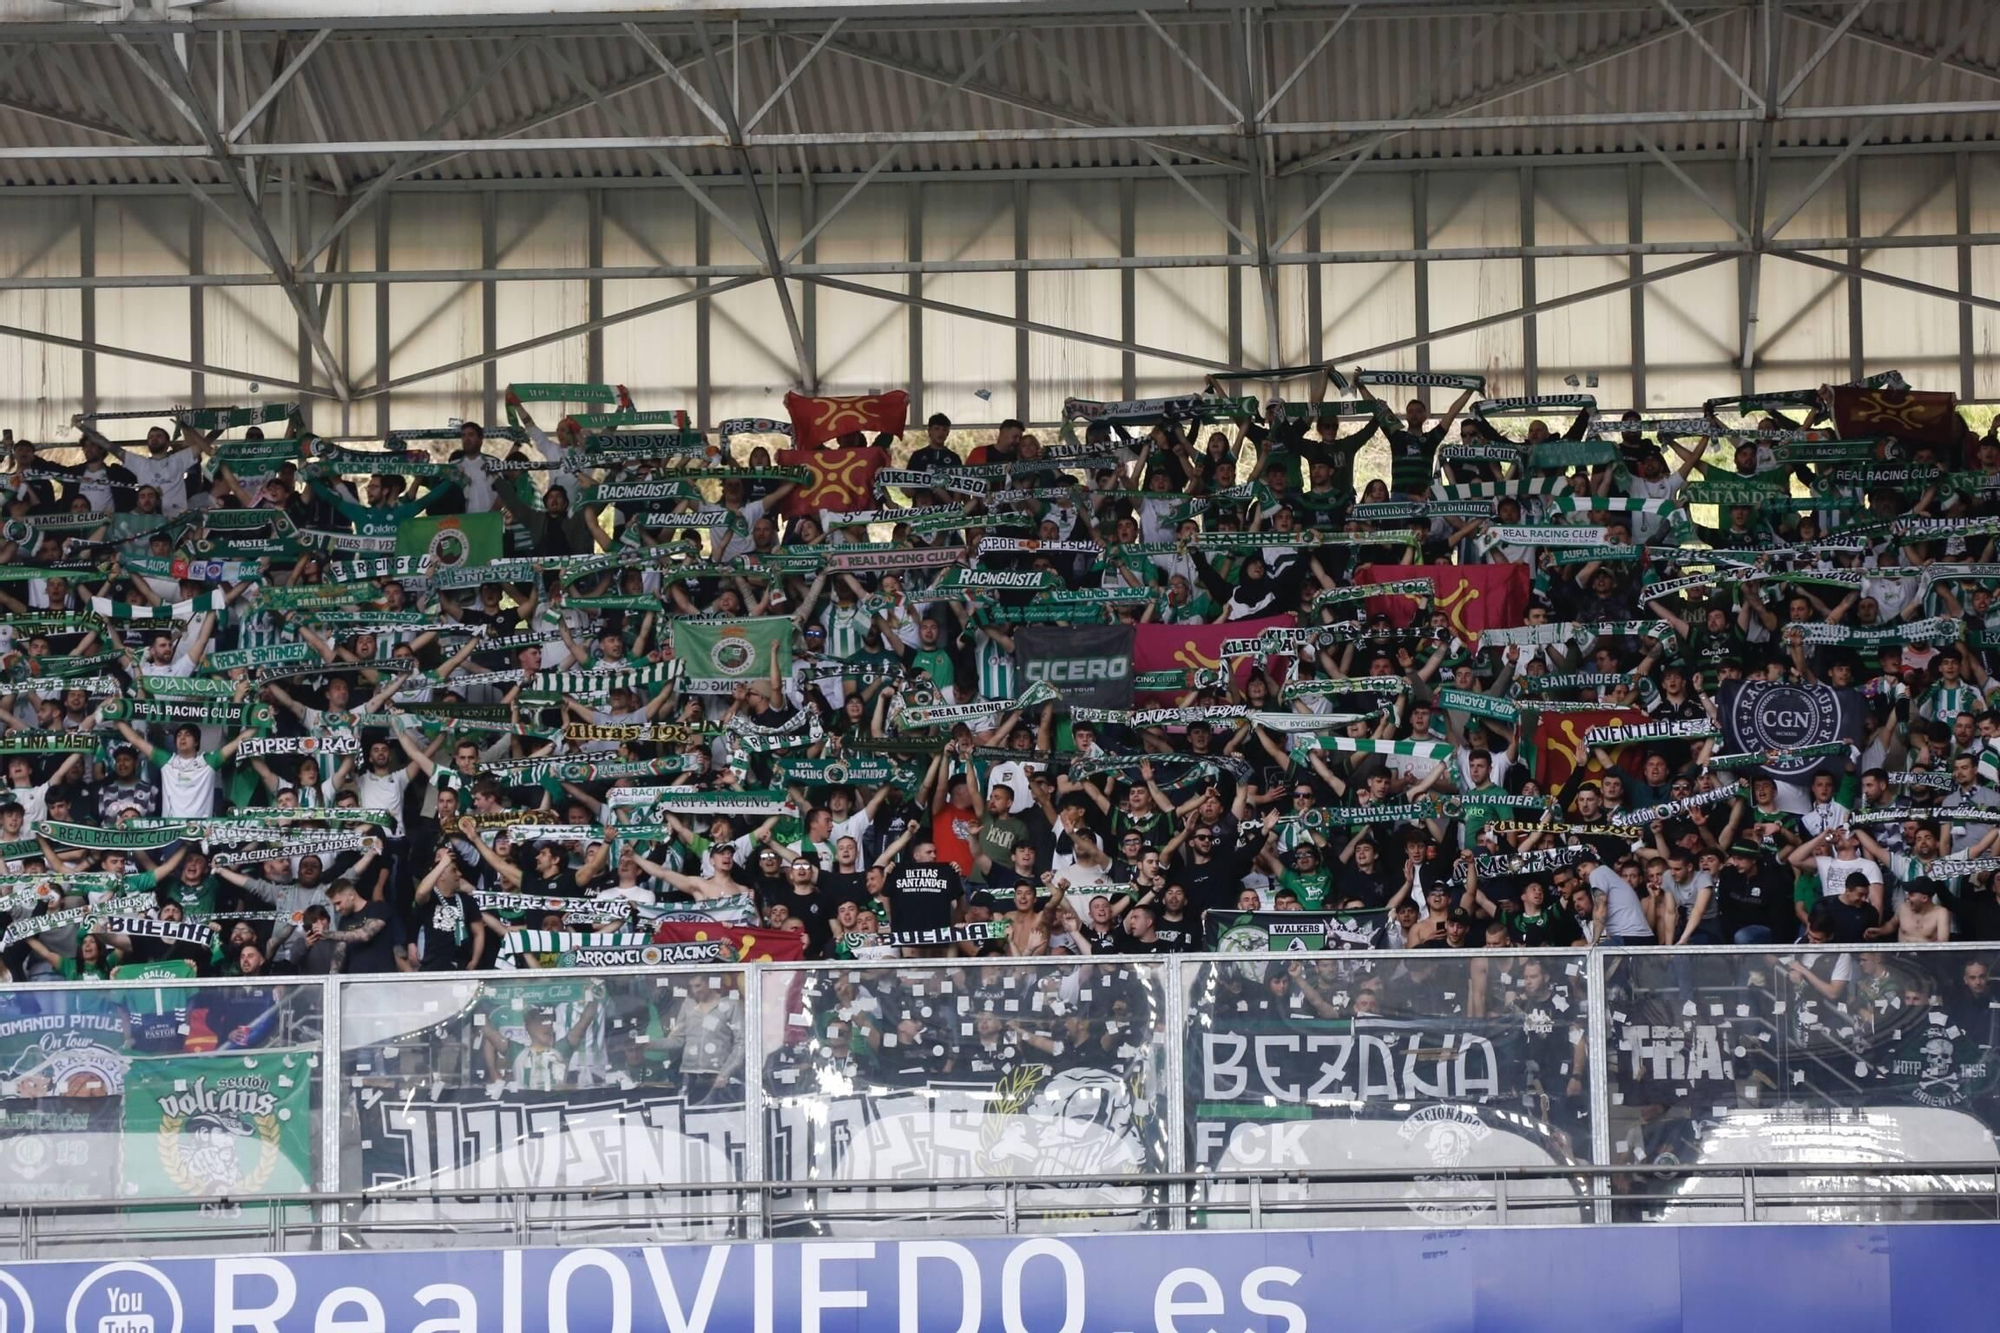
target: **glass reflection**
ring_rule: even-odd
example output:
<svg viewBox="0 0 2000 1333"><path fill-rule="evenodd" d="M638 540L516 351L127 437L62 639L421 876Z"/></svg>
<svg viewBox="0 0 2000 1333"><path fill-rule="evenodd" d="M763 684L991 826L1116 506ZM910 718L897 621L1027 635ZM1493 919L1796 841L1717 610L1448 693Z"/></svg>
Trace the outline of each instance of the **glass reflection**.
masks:
<svg viewBox="0 0 2000 1333"><path fill-rule="evenodd" d="M1165 1171L1163 968L1148 963L1090 962L1066 965L969 964L905 969L841 968L765 971L766 1170L771 1179L804 1182L849 1180L972 1181L994 1177L1035 1177L1052 1182L1020 1192L1018 1229L1025 1231L1126 1229L1156 1223L1141 1187L1073 1184L1076 1177ZM878 1189L801 1191L773 1199L774 1234L855 1234L921 1221L928 1229L968 1235L1005 1229L1006 1200L995 1187L927 1184Z"/></svg>

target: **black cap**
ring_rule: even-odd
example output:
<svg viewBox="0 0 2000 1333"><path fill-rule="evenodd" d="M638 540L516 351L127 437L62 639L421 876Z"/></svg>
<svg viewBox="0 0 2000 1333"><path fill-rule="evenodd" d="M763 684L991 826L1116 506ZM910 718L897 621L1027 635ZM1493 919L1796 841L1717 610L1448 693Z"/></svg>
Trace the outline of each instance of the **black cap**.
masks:
<svg viewBox="0 0 2000 1333"><path fill-rule="evenodd" d="M1455 907L1446 916L1447 922L1469 925L1473 922L1472 914L1463 907Z"/></svg>

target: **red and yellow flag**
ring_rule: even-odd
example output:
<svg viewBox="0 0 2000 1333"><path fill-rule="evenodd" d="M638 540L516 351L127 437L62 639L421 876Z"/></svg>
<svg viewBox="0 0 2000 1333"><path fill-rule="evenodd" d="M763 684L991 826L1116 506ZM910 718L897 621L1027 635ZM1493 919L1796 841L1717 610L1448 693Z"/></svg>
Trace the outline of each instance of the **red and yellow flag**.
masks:
<svg viewBox="0 0 2000 1333"><path fill-rule="evenodd" d="M795 443L799 449L811 449L851 432L900 434L906 426L908 413L908 393L899 390L880 394L841 397L815 396L787 393L784 403L792 422Z"/></svg>

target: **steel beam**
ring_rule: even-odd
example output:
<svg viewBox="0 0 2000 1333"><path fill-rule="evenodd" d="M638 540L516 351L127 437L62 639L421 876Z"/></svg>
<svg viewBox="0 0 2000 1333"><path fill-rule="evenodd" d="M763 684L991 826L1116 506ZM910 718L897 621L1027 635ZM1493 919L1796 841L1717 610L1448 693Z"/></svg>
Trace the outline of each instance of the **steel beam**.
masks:
<svg viewBox="0 0 2000 1333"><path fill-rule="evenodd" d="M1739 382L1744 394L1754 391L1754 369L1761 296L1761 252L1770 235L1764 226L1769 200L1771 157L1777 136L1775 119L1782 110L1778 94L1778 43L1780 36L1776 13L1776 0L1763 0L1762 45L1767 96L1764 100L1764 115L1758 127L1756 154L1752 168L1749 228L1736 228L1750 240L1750 253L1744 263L1740 286L1739 335Z"/></svg>
<svg viewBox="0 0 2000 1333"><path fill-rule="evenodd" d="M1971 305L1962 303L1958 309L1959 321L1958 333L1960 372L1960 399L1966 402L1976 398L1975 335ZM1954 184L1956 225L1962 232L1970 230L1972 211L1971 163L1968 153L1955 154ZM1972 252L1969 246L1961 245L1956 248L1958 290L1961 296L1971 295L1973 282Z"/></svg>
<svg viewBox="0 0 2000 1333"><path fill-rule="evenodd" d="M1238 371L1242 367L1181 352L1087 333L1069 328L1041 323L1025 318L923 298L916 298L895 290L847 282L841 279L821 276L807 276L805 280L819 286L901 304L912 304L929 311L1012 327L1026 334L1030 333L1158 358L1212 370ZM1023 370L1018 376L1024 385L1028 378Z"/></svg>
<svg viewBox="0 0 2000 1333"><path fill-rule="evenodd" d="M1938 53L1934 50L1896 39L1864 27L1854 27L1850 18L1847 33L1853 40L1923 60L1929 60ZM1952 56L1943 61L1944 68L2000 84L2000 69L1965 58ZM1789 10L1787 16L1790 20L1824 29L1833 29L1839 25L1805 7ZM1866 8L1866 0L1857 0L1857 7Z"/></svg>
<svg viewBox="0 0 2000 1333"><path fill-rule="evenodd" d="M1867 269L1861 266L1825 259L1816 255L1797 252L1775 252L1782 258L1811 267L1955 303L1961 306L2000 311L2000 300Z"/></svg>
<svg viewBox="0 0 2000 1333"><path fill-rule="evenodd" d="M1667 13L1693 40L1701 51L1739 87L1752 104L1760 108L1765 104L1765 99L1756 92L1736 69L1706 40L1695 26L1681 12L1671 0L1658 0L1659 4Z"/></svg>
<svg viewBox="0 0 2000 1333"><path fill-rule="evenodd" d="M1806 206L1824 184L1837 171L1893 117L1911 114L1942 114L1941 110L1910 113L1908 99L1936 73L1942 62L1962 47L1996 13L1996 7L1976 3L1971 6L1971 16L1958 30L1950 42L1930 57L1900 88L1894 104L1878 108L1847 108L1848 113L1869 115L1872 119L1851 137L1847 145L1799 194L1793 202L1761 236L1767 240L1775 237L1792 218ZM1935 104L1941 107L1955 104Z"/></svg>
<svg viewBox="0 0 2000 1333"><path fill-rule="evenodd" d="M663 74L683 92L709 122L739 142L742 136L725 117L706 101L682 72L660 50L636 23L628 22L623 25L624 30L643 53L659 67ZM710 73L719 79L714 69L714 48L703 35L704 58L710 63ZM736 44L732 44L732 50L740 49ZM717 100L727 102L726 96ZM701 25L697 24L697 31L701 32Z"/></svg>
<svg viewBox="0 0 2000 1333"><path fill-rule="evenodd" d="M355 397L369 397L387 393L404 386L452 373L465 368L585 335L593 331L713 296L763 280L762 275L715 283L654 302L557 330L452 362L402 376L356 391Z"/></svg>
<svg viewBox="0 0 2000 1333"><path fill-rule="evenodd" d="M1349 5L1340 17L1327 27L1318 40L1287 78L1268 97L1258 109L1257 116L1260 120L1269 116L1271 112L1353 16L1361 6L1358 1Z"/></svg>
<svg viewBox="0 0 2000 1333"><path fill-rule="evenodd" d="M845 16L837 16L824 34L814 43L796 66L784 74L774 90L741 126L742 131L753 129L781 98L785 97L794 82L838 33L846 21ZM770 44L774 51L779 44L774 39Z"/></svg>
<svg viewBox="0 0 2000 1333"><path fill-rule="evenodd" d="M1433 114L1446 119L1456 119L1481 108L1530 92L1566 77L1573 71L1587 70L1677 36L1678 29L1666 26L1635 38L1596 49L1567 66L1551 71L1539 71L1526 77L1503 84L1455 104L1438 109ZM1362 148L1361 143L1348 143L1317 151L1280 168L1280 177L1311 170ZM1695 21L1697 29L1723 18L1723 14L1712 14Z"/></svg>
<svg viewBox="0 0 2000 1333"><path fill-rule="evenodd" d="M1433 342L1614 294L1695 271L1731 258L1727 253L1696 257L1686 262L1525 306L1440 329L1420 332L1417 336L1338 355L1331 363L1339 365L1364 362L1391 352L1412 348L1422 349Z"/></svg>
<svg viewBox="0 0 2000 1333"><path fill-rule="evenodd" d="M1095 117L1049 105L1046 100L973 79L958 89L964 94L1076 126L1105 128L1113 124L1115 117ZM908 77L942 86L952 86L958 75L913 62L893 60L845 42L836 42L830 49L837 55ZM1246 170L1245 164L1197 145L1176 143L1172 149L1176 154L1235 171ZM1096 101L1086 82L1078 85ZM1036 30L1028 29L1030 40L1037 39Z"/></svg>
<svg viewBox="0 0 2000 1333"><path fill-rule="evenodd" d="M197 93L169 44L163 38L157 39L167 67L182 88L188 112L205 138L221 169L248 214L247 221L261 248L266 266L276 276L341 402L346 402L352 397L345 374L322 331L317 307L300 283L242 174L225 160L229 149L216 126L200 106ZM161 78L137 49L120 42L127 55L151 79Z"/></svg>
<svg viewBox="0 0 2000 1333"><path fill-rule="evenodd" d="M764 200L757 190L754 167L747 149L740 146L743 134L732 100L721 95L725 90L714 58L715 50L705 23L697 20L694 27L706 60L727 130L738 145L732 150L742 174L762 249L794 350L799 380L807 394L816 393L818 385L816 367L793 298L783 260L779 255L777 239ZM659 63L672 67L650 42L645 42L646 49ZM626 27L643 40L634 24Z"/></svg>
<svg viewBox="0 0 2000 1333"><path fill-rule="evenodd" d="M1824 60L1834 47L1874 0L1856 0L1837 24L1828 25L1831 29L1827 36L1800 69L1796 71L1777 96L1777 102L1781 105L1789 100ZM1808 23L1819 23L1817 19L1805 18ZM1789 17L1803 18L1803 15L1794 14Z"/></svg>
<svg viewBox="0 0 2000 1333"><path fill-rule="evenodd" d="M0 336L79 350L85 354L87 365L89 357L100 356L141 362L197 374L245 382L259 382L265 385L322 397L333 397L329 392L296 382L275 378L264 372L241 371L195 359L175 358L137 349L101 343L92 339L73 338L17 326L0 324ZM93 367L86 382L84 398L86 410L94 410L95 394Z"/></svg>
<svg viewBox="0 0 2000 1333"><path fill-rule="evenodd" d="M320 29L291 59L224 136L226 142L233 144L237 142L281 92L300 72L308 61L332 34L332 29Z"/></svg>
<svg viewBox="0 0 2000 1333"><path fill-rule="evenodd" d="M1250 203L1255 240L1251 248L1255 258L1264 310L1265 364L1274 367L1283 364L1277 275L1272 263L1272 168L1258 122L1254 115L1245 120L1242 130L1246 158L1254 164ZM1256 107L1263 92L1259 76L1266 62L1262 30L1247 8L1236 25L1240 62L1241 95L1243 106Z"/></svg>
<svg viewBox="0 0 2000 1333"><path fill-rule="evenodd" d="M811 227L782 259L787 264L796 259L816 237L910 141L923 135L921 127L929 124L943 110L959 86L955 84L938 96L918 119L916 128L909 135L889 135L889 146L831 207L816 218ZM1016 38L1014 33L1004 32L988 44L962 75L962 80L969 81L1006 46Z"/></svg>
<svg viewBox="0 0 2000 1333"><path fill-rule="evenodd" d="M1141 18L1189 71L1193 73L1200 82L1227 112L1232 120L1240 122L1245 119L1244 114L1210 77L1202 65L1191 57L1148 10L1140 9L1139 14Z"/></svg>

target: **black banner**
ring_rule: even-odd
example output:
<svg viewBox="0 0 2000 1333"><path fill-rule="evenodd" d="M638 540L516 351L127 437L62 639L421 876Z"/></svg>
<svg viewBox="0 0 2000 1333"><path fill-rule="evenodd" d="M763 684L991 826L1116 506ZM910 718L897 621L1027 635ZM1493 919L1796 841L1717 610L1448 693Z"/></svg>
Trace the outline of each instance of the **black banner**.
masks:
<svg viewBox="0 0 2000 1333"><path fill-rule="evenodd" d="M0 1203L13 1204L85 1199L111 1199L121 1194L121 1121L123 1098L119 1096L0 1098Z"/></svg>
<svg viewBox="0 0 2000 1333"><path fill-rule="evenodd" d="M1866 700L1859 690L1759 680L1723 683L1718 698L1724 753L1739 754L1787 751L1842 741L1858 746L1865 736ZM1846 770L1846 756L1834 755L1783 758L1755 767L1750 771L1782 781L1804 782L1820 772L1840 773Z"/></svg>
<svg viewBox="0 0 2000 1333"><path fill-rule="evenodd" d="M1015 658L1025 683L1047 683L1059 691L1067 704L1090 707L1131 708L1134 698L1135 667L1134 662L1135 627L1128 625L1062 627L1025 625L1015 632Z"/></svg>

